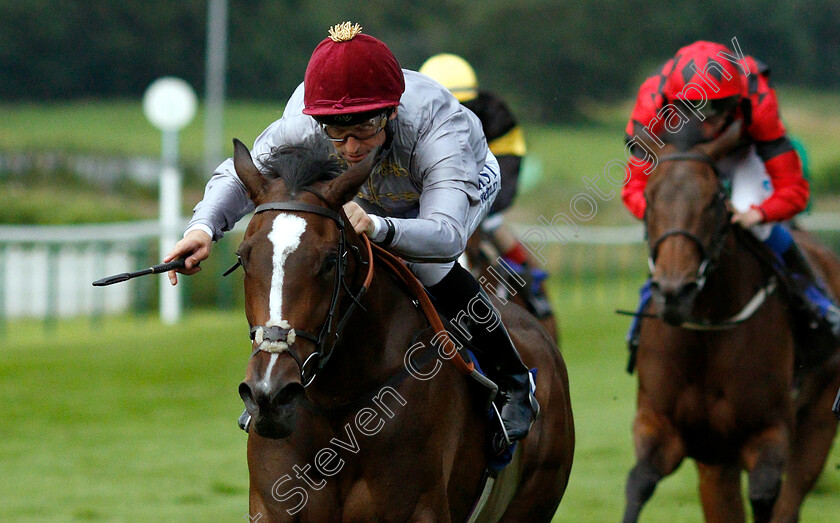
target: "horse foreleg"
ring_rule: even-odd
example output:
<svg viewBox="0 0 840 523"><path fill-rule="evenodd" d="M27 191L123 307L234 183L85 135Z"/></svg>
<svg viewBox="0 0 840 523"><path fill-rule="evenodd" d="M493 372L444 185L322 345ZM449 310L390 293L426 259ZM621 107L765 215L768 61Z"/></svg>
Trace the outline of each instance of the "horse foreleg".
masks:
<svg viewBox="0 0 840 523"><path fill-rule="evenodd" d="M249 511L248 518L253 521L258 521L261 519L265 521L270 521L273 519L267 506L257 490L251 489L249 497Z"/></svg>
<svg viewBox="0 0 840 523"><path fill-rule="evenodd" d="M785 522L794 522L798 520L799 509L805 497L815 484L824 466L837 430L837 421L830 409L840 382L840 374L836 369L832 369L836 377L832 380L821 380L815 376L815 393L806 398L804 404L797 413L797 424L792 446L792 452L786 468L785 478L774 511L774 521ZM810 392L803 390L803 394Z"/></svg>
<svg viewBox="0 0 840 523"><path fill-rule="evenodd" d="M788 458L789 450L789 439L788 430L783 425L777 425L766 430L749 441L745 446L742 452L742 458L746 468L749 472L749 497L752 508L755 523L761 523L770 521L773 508L780 491L783 471Z"/></svg>
<svg viewBox="0 0 840 523"><path fill-rule="evenodd" d="M685 447L671 424L662 417L638 413L634 425L634 438L637 461L629 474L625 490L626 498L626 505L623 522L628 523L636 522L643 506L652 496L659 480L675 471L685 456Z"/></svg>
<svg viewBox="0 0 840 523"><path fill-rule="evenodd" d="M736 523L745 521L745 515L741 490L741 472L738 466L712 466L697 462L700 493L706 522Z"/></svg>
<svg viewBox="0 0 840 523"><path fill-rule="evenodd" d="M452 521L452 517L449 511L449 502L445 493L442 491L427 492L421 495L418 500L411 515L406 521L413 523L422 523L441 522L448 523Z"/></svg>

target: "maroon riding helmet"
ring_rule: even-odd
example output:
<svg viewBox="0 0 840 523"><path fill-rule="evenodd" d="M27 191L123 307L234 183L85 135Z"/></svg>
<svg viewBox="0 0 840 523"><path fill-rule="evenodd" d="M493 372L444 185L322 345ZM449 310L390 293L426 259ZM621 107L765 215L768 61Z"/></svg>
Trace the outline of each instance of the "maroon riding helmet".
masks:
<svg viewBox="0 0 840 523"><path fill-rule="evenodd" d="M354 125L356 119L368 119L370 114L398 106L401 96L405 89L405 82L400 64L387 46L378 39L361 33L361 27L346 22L330 28L330 36L322 41L313 52L305 72L304 83L305 92L303 113L314 117L324 123L335 125Z"/></svg>

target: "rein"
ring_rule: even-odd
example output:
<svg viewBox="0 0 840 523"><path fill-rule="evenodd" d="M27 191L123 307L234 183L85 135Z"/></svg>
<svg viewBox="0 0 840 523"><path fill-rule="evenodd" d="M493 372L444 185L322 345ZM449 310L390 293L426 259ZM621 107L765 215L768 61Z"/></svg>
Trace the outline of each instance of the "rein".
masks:
<svg viewBox="0 0 840 523"><path fill-rule="evenodd" d="M354 294L349 288L345 279L345 274L347 263L347 241L344 227L345 222L341 214L330 209L301 202L274 202L260 205L255 208L254 214L270 211L289 211L316 214L330 219L335 222L340 232L338 255L340 260L336 267L335 278L328 315L317 336L309 332L295 329L283 320L280 325L268 325L250 326L250 338L256 345L250 357L261 351L272 353L288 351L298 365L303 386L308 387L329 360L344 328L357 307L364 308L360 303L369 288L374 272L374 265L371 244L366 236L360 235L367 252L367 263L363 260L356 247L352 246L354 253L362 265L368 265L367 275L359 291ZM292 347L298 336L316 343L316 350L304 361ZM353 300L333 330L333 325L336 316L340 292L342 287ZM311 373L307 372L307 367L314 358L317 367Z"/></svg>
<svg viewBox="0 0 840 523"><path fill-rule="evenodd" d="M318 214L334 221L341 232L339 243L339 257L341 261L338 265L328 315L318 335L294 328L284 321L279 325L268 325L250 326L250 338L255 344L251 357L261 352L288 352L299 366L302 386L307 387L328 362L344 328L357 307L364 309L360 302L369 288L373 277L375 256L388 269L415 295L417 304L426 316L435 334L434 340L448 347L457 345L452 341L422 285L401 260L387 251L371 243L366 234L359 235L365 247L368 261L364 261L355 247L351 246L362 265L368 265L368 271L359 291L354 295L347 285L345 277L347 250L347 241L344 228L345 222L340 214L330 209L300 202L276 202L259 205L253 214L269 211L291 211ZM298 337L306 339L316 344L316 350L304 361L292 347ZM339 295L342 287L353 301L338 322L335 329L331 331L338 305ZM474 370L474 363L466 361L457 351L450 360L463 374L471 374ZM318 366L311 373L306 370L314 358ZM236 264L228 272L234 270L240 264ZM329 348L324 346L329 340Z"/></svg>
<svg viewBox="0 0 840 523"><path fill-rule="evenodd" d="M714 205L717 209L715 230L710 246L706 246L702 240L693 232L683 229L674 229L666 231L652 243L649 250L648 263L650 273L653 274L655 267L655 262L659 248L664 240L676 236L682 236L688 238L698 247L701 257L701 262L698 268L695 278L698 287L698 292L704 288L708 274L714 267L724 246L726 236L731 226L729 218L730 214L726 207L726 194L722 187L717 193L710 205ZM699 153L675 153L661 157L659 162L678 161L696 161L705 163L713 169L715 176L719 178L719 173L712 158L707 155Z"/></svg>
<svg viewBox="0 0 840 523"><path fill-rule="evenodd" d="M690 231L679 229L673 229L665 232L652 243L649 250L648 265L652 275L655 269L655 261L659 248L663 241L670 237L681 236L688 238L697 246L701 256L701 262L696 273L697 292L703 291L708 275L715 266L724 247L727 234L731 229L730 214L726 207L726 192L721 188L710 205L715 205L718 210L714 234L711 244L708 248L699 237ZM752 297L739 312L727 319L714 322L698 320L682 322L678 327L698 331L716 331L730 329L750 319L777 288L778 282L776 277L771 277ZM660 162L677 161L697 161L707 164L713 169L715 176L719 178L719 173L713 159L706 154L686 152L666 155L659 159ZM657 318L657 315L618 310L617 313L645 318Z"/></svg>
<svg viewBox="0 0 840 523"><path fill-rule="evenodd" d="M758 290L739 312L727 319L715 322L703 321L699 320L695 321L687 321L682 323L677 327L698 331L715 331L731 329L752 317L755 313L764 303L769 296L776 290L778 283L776 277L771 277L766 284ZM616 310L618 314L654 319L658 318L656 315L647 313L638 313L630 311Z"/></svg>

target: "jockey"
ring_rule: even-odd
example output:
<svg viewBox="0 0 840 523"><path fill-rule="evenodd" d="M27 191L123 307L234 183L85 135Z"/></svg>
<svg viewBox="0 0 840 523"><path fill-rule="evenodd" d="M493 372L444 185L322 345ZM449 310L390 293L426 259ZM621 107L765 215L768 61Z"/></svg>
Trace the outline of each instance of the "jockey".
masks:
<svg viewBox="0 0 840 523"><path fill-rule="evenodd" d="M433 78L445 87L466 107L478 116L491 151L498 161L501 172L501 189L487 216L481 223L482 230L492 238L507 263L522 275L527 270L530 281L534 282L533 289L526 293L529 311L540 319L552 315L552 309L542 284L548 274L539 268L536 262L514 234L503 223L503 212L510 208L515 197L523 158L526 153L526 146L521 127L503 100L493 93L479 89L475 72L469 63L458 55L442 53L428 58L418 71Z"/></svg>
<svg viewBox="0 0 840 523"><path fill-rule="evenodd" d="M790 220L808 206L809 184L804 178L800 158L787 136L780 117L775 91L770 87L768 67L753 57L735 53L721 44L698 41L679 50L657 73L643 82L626 129L628 144L636 137L646 137L688 146L716 138L735 120L742 121L745 145L717 163L720 175L731 182L732 222L748 229L774 252L792 276L800 305L836 337L840 337L840 310L826 296L808 263L783 222ZM646 206L644 191L651 166L649 154L639 145L630 150L635 158L627 164L629 179L623 188L622 197L626 207L638 218L644 218ZM637 346L640 322L637 316L628 335L631 351ZM641 312L650 296L645 286L642 290ZM671 131L678 122L678 117L684 124Z"/></svg>
<svg viewBox="0 0 840 523"><path fill-rule="evenodd" d="M474 345L482 350L482 366L500 387L502 428L493 440L509 444L526 436L539 409L530 387L530 375L501 322L471 316L476 299L495 317L497 313L473 276L455 261L463 253L467 240L489 210L499 190L499 166L489 150L478 119L437 83L415 71L403 70L389 48L379 40L361 33L361 27L347 23L336 25L312 53L302 83L291 96L280 119L271 124L256 140L251 155L257 160L277 146L302 143L314 139L329 141L338 155L350 165L360 163L369 155L375 155L376 165L354 199L343 207L356 232L367 234L372 241L404 258L447 316L466 318L464 327ZM179 241L165 259L186 258L185 275L199 271L198 263L209 256L211 241L219 238L254 207L235 171L230 158L221 164L207 184L203 200L198 203L183 239ZM171 284L177 284L177 274L170 272Z"/></svg>

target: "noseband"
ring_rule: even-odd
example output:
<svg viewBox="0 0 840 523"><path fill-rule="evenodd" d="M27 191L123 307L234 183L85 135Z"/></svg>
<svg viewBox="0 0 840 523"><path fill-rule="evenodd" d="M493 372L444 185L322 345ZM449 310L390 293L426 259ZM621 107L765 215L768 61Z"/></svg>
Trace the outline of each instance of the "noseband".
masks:
<svg viewBox="0 0 840 523"><path fill-rule="evenodd" d="M360 301L368 290L373 274L373 259L371 246L366 236L360 235L367 249L367 262L360 255L358 247L350 245L360 265L368 265L367 275L359 291L354 295L345 281L348 246L344 227L346 223L339 213L330 209L300 202L274 202L260 205L255 208L254 214L270 211L290 211L317 214L328 218L335 222L340 232L338 251L339 260L336 266L335 277L328 314L317 336L309 332L293 328L284 321L279 325L270 325L250 326L250 337L255 345L251 358L261 351L268 352L279 352L288 351L298 365L302 384L305 388L312 383L318 373L328 362L339 339L340 335L357 306L362 308ZM316 350L304 361L292 346L298 337L312 341L316 346ZM333 330L332 326L337 312L340 292L342 287L353 300ZM313 359L316 366L314 372L307 372L308 366Z"/></svg>
<svg viewBox="0 0 840 523"><path fill-rule="evenodd" d="M701 256L701 262L696 273L695 280L698 286L698 293L704 286L708 275L719 257L724 245L724 241L730 226L729 212L726 206L726 192L721 185L710 205L716 208L716 220L715 229L709 247L693 232L683 229L674 229L666 231L650 245L648 261L650 273L653 274L655 267L655 262L659 248L665 239L675 236L682 236L688 238L697 246ZM712 158L702 153L675 153L661 157L658 162L679 161L697 161L705 163L713 169L715 176L719 178L719 173Z"/></svg>

